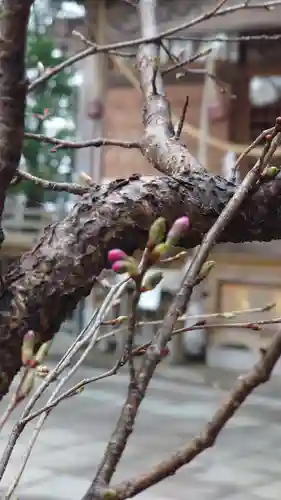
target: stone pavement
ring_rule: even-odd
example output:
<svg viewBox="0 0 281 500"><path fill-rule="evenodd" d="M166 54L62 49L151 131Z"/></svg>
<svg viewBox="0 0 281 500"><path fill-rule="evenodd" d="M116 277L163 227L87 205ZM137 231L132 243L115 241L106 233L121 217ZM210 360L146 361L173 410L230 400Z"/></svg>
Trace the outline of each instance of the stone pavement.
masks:
<svg viewBox="0 0 281 500"><path fill-rule="evenodd" d="M281 493L281 474L280 470L281 454L281 391L279 380L275 380L252 396L221 434L214 448L208 450L175 475L137 497L141 500L279 500ZM74 399L63 402L50 416L35 446L15 498L22 500L80 500L87 489L101 458L108 438L116 420L126 392L127 374L123 372L89 387ZM134 477L188 442L211 417L220 402L227 392L215 383L209 384L208 371L201 372L195 368L166 368L166 373L158 376L154 379L140 413L135 430L114 481ZM31 424L19 441L10 464L0 486L3 495L18 468L31 432ZM218 383L224 387L235 379L235 374L220 373ZM4 448L12 422L6 426L0 437L0 452ZM99 373L100 369L85 367L80 371L79 378Z"/></svg>

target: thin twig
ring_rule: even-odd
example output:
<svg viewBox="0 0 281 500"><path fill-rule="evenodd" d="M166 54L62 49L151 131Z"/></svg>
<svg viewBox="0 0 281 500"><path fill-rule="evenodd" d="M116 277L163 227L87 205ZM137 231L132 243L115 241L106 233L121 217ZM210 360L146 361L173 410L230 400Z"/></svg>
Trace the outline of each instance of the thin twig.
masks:
<svg viewBox="0 0 281 500"><path fill-rule="evenodd" d="M140 295L140 289L135 289L132 295L131 314L129 318L128 331L128 335L127 342L125 348L125 354L128 358L129 369L130 377L130 386L129 390L133 390L137 389L137 382L135 370L133 357L132 353L136 330L137 310L137 306L139 301Z"/></svg>
<svg viewBox="0 0 281 500"><path fill-rule="evenodd" d="M178 450L167 459L149 468L148 472L140 474L136 477L122 483L115 488L111 488L112 498L124 499L131 498L173 474L179 469L190 462L197 456L205 450L213 446L219 434L228 422L238 410L247 397L252 393L255 388L264 383L269 379L274 367L281 355L281 329L274 337L269 347L256 365L251 369L247 375L239 377L236 387L230 392L226 400L215 413L213 417L197 436L193 438L189 444L184 449Z"/></svg>
<svg viewBox="0 0 281 500"><path fill-rule="evenodd" d="M260 35L245 35L237 36L227 35L227 37L221 36L212 36L208 37L204 36L184 35L180 35L170 36L164 39L166 40L171 41L188 41L203 42L201 43L208 42L221 42L228 43L246 41L246 42L253 41L279 41L281 38L281 34L267 34L265 33Z"/></svg>
<svg viewBox="0 0 281 500"><path fill-rule="evenodd" d="M26 377L29 370L29 367L25 367L22 374L21 373L20 381L10 403L9 404L6 410L2 416L0 422L0 430L1 432L3 428L10 416L17 406L19 402L19 394Z"/></svg>
<svg viewBox="0 0 281 500"><path fill-rule="evenodd" d="M82 33L76 30L73 30L71 34L77 37L84 43L89 47L94 47L92 48L98 49L98 48L97 44L96 44L83 35ZM137 53L133 52L122 52L114 50L110 51L108 51L108 54L120 57L128 58L129 57L135 57Z"/></svg>
<svg viewBox="0 0 281 500"><path fill-rule="evenodd" d="M179 317L183 313L187 306L200 271L210 251L221 233L232 219L253 186L258 181L265 163L268 158L268 154L271 150L271 144L265 144L264 151L262 157L244 179L239 187L212 227L206 235L198 251L195 255L184 277L180 290L176 296L166 315L158 332L155 340L144 355L143 361L138 376L138 393L129 394L129 395L123 407L122 412L117 425L108 444L104 457L89 491L94 492L97 484L101 483L107 485L110 480L126 446L130 434L130 430L133 426L136 418L139 407L144 398L148 386L158 364L161 360L163 351L166 347L167 343L171 340L174 327ZM129 404L131 409L129 413L126 411ZM280 132L277 139L281 141Z"/></svg>
<svg viewBox="0 0 281 500"><path fill-rule="evenodd" d="M267 320L259 320L251 322L251 321L244 322L214 323L206 323L202 321L199 321L199 324L196 324L189 327L184 327L173 331L173 336L184 332L189 331L197 330L203 327L209 329L225 328L244 329L248 329L256 331L260 331L262 328L262 326L278 324L281 323L281 316L276 318L272 318Z"/></svg>
<svg viewBox="0 0 281 500"><path fill-rule="evenodd" d="M197 53L182 61L178 59L176 63L162 70L162 74L163 76L177 69L182 68L185 66L194 62L201 58L205 57L211 53L213 49L209 48L208 48ZM166 48L165 48L165 49L169 50ZM174 55L173 58L175 57Z"/></svg>
<svg viewBox="0 0 281 500"><path fill-rule="evenodd" d="M58 139L55 137L50 137L42 134L38 134L28 132L24 133L26 138L33 139L45 143L51 144L56 147L51 150L54 151L61 149L78 149L90 147L114 146L129 149L136 148L134 149L139 149L140 145L138 141L126 141L111 139L103 138L99 138L91 140L83 141L73 141Z"/></svg>
<svg viewBox="0 0 281 500"><path fill-rule="evenodd" d="M196 315L180 316L177 320L177 322L181 322L186 320L200 322L204 322L204 326L208 326L207 320L215 318L228 319L232 319L239 315L248 314L254 314L269 311L274 308L276 304L270 304L260 308L255 308L243 310L236 310L228 312ZM104 334L97 338L97 341L101 341L120 334L120 333L128 331L128 326L123 326L123 327L113 330ZM136 327L150 326L161 325L164 319L159 320L147 321L141 321L136 323ZM103 322L103 325L114 324L109 322ZM225 326L227 326L231 323L226 323ZM252 324L256 324L258 322L252 322ZM219 325L223 325L220 322ZM177 334L179 332L176 330Z"/></svg>
<svg viewBox="0 0 281 500"><path fill-rule="evenodd" d="M119 359L112 368L106 372L100 375L83 380L79 382L74 386L69 389L52 401L48 403L43 407L21 420L20 421L20 425L24 426L32 420L43 413L46 419L51 410L55 408L60 402L68 398L72 397L76 395L88 384L102 380L116 374L120 365L121 361ZM35 427L30 441L29 442L27 452L25 453L23 461L17 474L10 486L5 496L5 500L9 500L17 487L19 483L26 466L29 458L38 436L41 430L43 423L43 419L41 420L39 419Z"/></svg>
<svg viewBox="0 0 281 500"><path fill-rule="evenodd" d="M51 190L57 192L66 192L78 195L82 195L90 191L90 186L83 186L75 183L59 182L50 181L45 179L40 178L29 173L17 169L16 177L12 181L11 185L17 184L21 181L30 181L37 185L42 187L44 189Z"/></svg>
<svg viewBox="0 0 281 500"><path fill-rule="evenodd" d="M0 464L0 480L2 479L15 445L25 426L21 422L24 418L28 416L35 404L50 384L54 380L69 366L70 361L79 350L85 345L87 345L85 350L66 376L61 379L49 400L48 405L55 398L61 388L77 370L95 344L102 321L110 308L112 302L116 295L124 290L128 283L128 279L125 279L112 288L105 299L99 311L94 313L87 326L85 327L57 365L48 375L31 397L22 414L18 423L14 426L7 445L2 456ZM40 417L36 431L38 437L40 430L49 414L45 413ZM33 438L28 449L26 455L30 455L34 443ZM39 429L39 423L41 427Z"/></svg>
<svg viewBox="0 0 281 500"><path fill-rule="evenodd" d="M168 29L149 37L141 37L137 39L94 47L90 47L70 57L66 60L41 75L30 83L28 87L29 92L33 91L38 86L73 64L93 54L101 52L108 52L115 50L136 46L147 43L157 42L178 32L196 25L213 17L223 16L229 14L245 10L245 2L214 12L217 8L211 10L172 28ZM264 6L271 7L281 5L279 0L273 0L262 5L260 4L252 4L246 8L248 10L262 10Z"/></svg>
<svg viewBox="0 0 281 500"><path fill-rule="evenodd" d="M232 176L231 180L235 182L236 176L236 172L242 160L247 156L249 152L257 146L268 134L272 134L273 130L274 132L274 127L271 127L271 128L264 130L245 150L238 158L235 163L233 169Z"/></svg>
<svg viewBox="0 0 281 500"><path fill-rule="evenodd" d="M167 73L174 70L180 68L182 69L184 74L188 75L190 73L198 73L206 75L213 80L218 87L220 92L226 94L228 91L221 80L214 74L210 72L205 68L185 68L185 65L197 60L197 56L202 57L208 56L212 51L212 47L205 50L194 55L195 59L190 58L184 61L181 61L180 58L171 53L163 42L162 46L165 51L170 58L175 64L167 69ZM162 70L162 74L165 74L166 70Z"/></svg>
<svg viewBox="0 0 281 500"><path fill-rule="evenodd" d="M184 104L180 118L177 128L175 132L175 139L178 140L179 140L181 135L184 124L185 118L189 103L189 96L187 96L185 100ZM174 260L176 259L174 258L169 258ZM186 253L185 251L184 254ZM166 260L167 262L167 259Z"/></svg>
<svg viewBox="0 0 281 500"><path fill-rule="evenodd" d="M98 487L98 489L107 487L122 456L136 419L138 411L152 377L158 364L162 358L162 354L171 338L173 330L178 318L182 315L187 306L201 269L210 251L223 231L232 219L252 188L258 181L266 164L276 145L272 142L265 145L262 156L245 178L204 239L185 276L179 292L165 317L155 340L144 356L142 365L138 374L138 392L129 392L123 407L116 427L113 432L102 461L88 491L84 497L84 500L94 497ZM151 78L153 71L152 62L158 54L155 45L151 44L141 48L138 57L143 89L146 101L146 116L149 117L148 122L151 127L153 115L157 112L162 97L158 94L155 98L151 97ZM140 0L140 11L142 31L144 36L152 37L156 35L155 1L147 2ZM166 141L170 142L166 132L171 129L168 112L164 118L166 122L159 136L156 134L156 144L163 140L166 148ZM154 99L157 100L158 106L153 107ZM281 138L275 127L279 143ZM159 83L161 87L161 76L158 74ZM159 121L155 124L157 128Z"/></svg>

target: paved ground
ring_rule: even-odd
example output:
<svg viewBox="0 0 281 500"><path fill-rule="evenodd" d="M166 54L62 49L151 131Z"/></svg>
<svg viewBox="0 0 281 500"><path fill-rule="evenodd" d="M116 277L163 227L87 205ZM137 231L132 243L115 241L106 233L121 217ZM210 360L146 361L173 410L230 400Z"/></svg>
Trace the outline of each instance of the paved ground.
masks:
<svg viewBox="0 0 281 500"><path fill-rule="evenodd" d="M279 381L275 381L270 385L254 395L223 432L214 448L206 452L177 474L137 497L141 500L263 500L280 499L281 485L281 427L280 423L281 403ZM126 391L126 373L121 373L113 378L97 383L72 400L64 403L53 411L36 445L16 496L21 500L79 500L85 492L100 460ZM156 462L187 442L212 415L218 404L226 393L216 385L226 387L235 378L234 374L219 373L218 383L208 383L215 378L208 377L208 370L167 368L166 376L158 376L154 381L144 404L133 436L115 479L129 478L147 469ZM3 492L18 469L30 433L29 429L20 441L1 485ZM0 438L0 451L2 451L11 426L9 423ZM100 370L83 368L81 378Z"/></svg>

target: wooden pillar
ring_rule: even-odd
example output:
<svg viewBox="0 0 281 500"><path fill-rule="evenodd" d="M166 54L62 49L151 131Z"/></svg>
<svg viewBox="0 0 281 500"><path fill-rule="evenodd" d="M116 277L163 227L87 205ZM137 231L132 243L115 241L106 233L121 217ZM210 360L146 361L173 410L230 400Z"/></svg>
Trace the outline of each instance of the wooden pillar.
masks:
<svg viewBox="0 0 281 500"><path fill-rule="evenodd" d="M247 58L246 45L241 42L239 52L239 57L236 65L235 70L232 74L231 83L231 90L235 98L231 99L229 111L229 140L235 143L248 145L250 141L250 111L249 86L250 78L247 69ZM247 157L241 162L240 171L241 178L243 178L248 171L248 159Z"/></svg>

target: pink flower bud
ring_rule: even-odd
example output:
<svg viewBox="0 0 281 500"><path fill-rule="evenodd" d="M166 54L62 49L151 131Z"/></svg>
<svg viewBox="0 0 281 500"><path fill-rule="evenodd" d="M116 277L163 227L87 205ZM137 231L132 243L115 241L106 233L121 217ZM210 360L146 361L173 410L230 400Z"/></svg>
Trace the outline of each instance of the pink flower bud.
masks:
<svg viewBox="0 0 281 500"><path fill-rule="evenodd" d="M184 234L186 232L187 232L190 226L190 221L188 217L187 216L183 216L183 217L177 219L174 223L167 236L167 240L166 240L169 245L176 245L177 243L181 238Z"/></svg>
<svg viewBox="0 0 281 500"><path fill-rule="evenodd" d="M137 267L131 260L125 260L121 261L117 261L113 263L112 268L113 271L118 274L122 274L127 273L132 277L133 277L137 276L138 272Z"/></svg>
<svg viewBox="0 0 281 500"><path fill-rule="evenodd" d="M120 249L113 249L108 252L108 260L112 263L117 261L121 261L128 258L127 254L123 251Z"/></svg>
<svg viewBox="0 0 281 500"><path fill-rule="evenodd" d="M162 257L166 254L169 249L169 244L168 246L166 242L165 243L161 243L155 246L155 247L151 253L150 257L149 259L151 264L153 264L158 261L160 257Z"/></svg>

